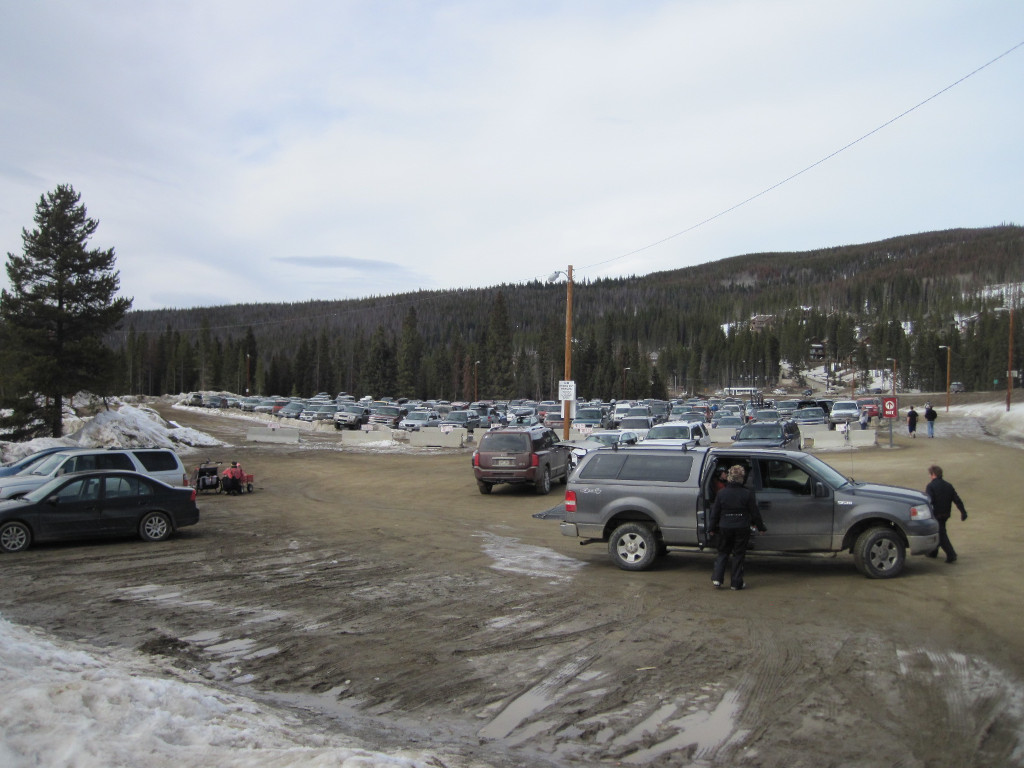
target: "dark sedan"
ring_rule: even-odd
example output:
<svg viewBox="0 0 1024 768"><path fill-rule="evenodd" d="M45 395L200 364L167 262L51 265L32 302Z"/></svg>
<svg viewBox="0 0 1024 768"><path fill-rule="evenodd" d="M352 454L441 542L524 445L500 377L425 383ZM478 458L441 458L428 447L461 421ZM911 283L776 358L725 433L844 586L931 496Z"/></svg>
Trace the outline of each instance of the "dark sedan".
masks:
<svg viewBox="0 0 1024 768"><path fill-rule="evenodd" d="M195 489L172 487L147 476L126 470L83 473L58 477L20 498L0 503L0 552L15 552L26 550L33 542L137 535L145 541L161 541L167 539L179 528L198 523L199 516Z"/></svg>

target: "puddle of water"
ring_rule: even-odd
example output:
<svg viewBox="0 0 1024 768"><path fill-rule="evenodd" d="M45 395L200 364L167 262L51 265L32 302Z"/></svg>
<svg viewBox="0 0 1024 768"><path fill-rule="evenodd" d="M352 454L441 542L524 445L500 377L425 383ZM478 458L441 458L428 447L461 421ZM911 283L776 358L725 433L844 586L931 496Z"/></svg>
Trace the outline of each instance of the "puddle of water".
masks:
<svg viewBox="0 0 1024 768"><path fill-rule="evenodd" d="M666 715L665 710L670 708L674 710L675 706L661 708L644 724L656 724L657 728L676 730L676 734L650 747L635 752L622 759L624 763L640 765L646 764L667 753L695 747L694 757L709 756L731 739L742 737L743 732L736 729L735 720L741 708L738 691L729 691L713 710L692 713L675 720L663 720ZM614 743L619 744L625 737L619 737ZM635 733L637 729L633 729L630 734Z"/></svg>
<svg viewBox="0 0 1024 768"><path fill-rule="evenodd" d="M550 677L522 694L512 701L493 719L477 732L479 736L492 739L505 739L525 720L542 711L556 701L558 694L574 679L578 678L593 659L587 657L580 657L566 664ZM529 726L530 730L536 726Z"/></svg>

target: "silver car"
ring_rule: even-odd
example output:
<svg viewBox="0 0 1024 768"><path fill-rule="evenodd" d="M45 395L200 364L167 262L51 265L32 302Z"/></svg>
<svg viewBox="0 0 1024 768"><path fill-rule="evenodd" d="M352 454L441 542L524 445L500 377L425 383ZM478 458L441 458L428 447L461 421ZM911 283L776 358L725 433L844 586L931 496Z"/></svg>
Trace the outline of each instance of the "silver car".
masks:
<svg viewBox="0 0 1024 768"><path fill-rule="evenodd" d="M399 429L410 431L418 431L423 428L428 427L437 427L440 423L441 419L440 415L437 411L423 410L414 410L406 415L398 424Z"/></svg>

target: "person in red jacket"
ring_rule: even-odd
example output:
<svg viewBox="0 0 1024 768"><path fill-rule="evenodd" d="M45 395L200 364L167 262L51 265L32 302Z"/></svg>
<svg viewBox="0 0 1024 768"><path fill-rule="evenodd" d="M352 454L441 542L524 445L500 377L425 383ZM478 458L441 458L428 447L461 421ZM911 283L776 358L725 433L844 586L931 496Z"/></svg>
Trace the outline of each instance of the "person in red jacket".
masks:
<svg viewBox="0 0 1024 768"><path fill-rule="evenodd" d="M228 469L223 472L222 479L222 486L225 493L238 495L242 493L243 484L245 477L244 471L238 463L233 461Z"/></svg>

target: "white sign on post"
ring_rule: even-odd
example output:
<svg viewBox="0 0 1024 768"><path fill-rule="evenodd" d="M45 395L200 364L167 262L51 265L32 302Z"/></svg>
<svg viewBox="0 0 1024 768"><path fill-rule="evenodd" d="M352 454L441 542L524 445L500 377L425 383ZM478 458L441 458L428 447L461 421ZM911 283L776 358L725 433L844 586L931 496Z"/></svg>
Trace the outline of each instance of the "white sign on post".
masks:
<svg viewBox="0 0 1024 768"><path fill-rule="evenodd" d="M568 400L572 401L576 399L576 386L575 381L559 381L559 399L564 402L564 401Z"/></svg>

